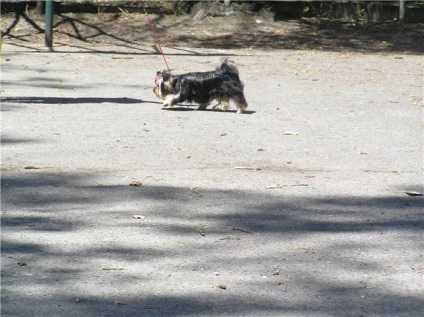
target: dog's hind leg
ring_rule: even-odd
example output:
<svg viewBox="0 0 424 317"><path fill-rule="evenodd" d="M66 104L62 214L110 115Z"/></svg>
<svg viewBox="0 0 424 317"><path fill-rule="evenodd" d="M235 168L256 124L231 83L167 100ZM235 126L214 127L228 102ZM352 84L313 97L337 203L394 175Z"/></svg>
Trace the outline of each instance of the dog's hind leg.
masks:
<svg viewBox="0 0 424 317"><path fill-rule="evenodd" d="M247 102L244 96L243 95L237 98L238 99L233 99L234 102L237 108L237 113L243 113L247 107Z"/></svg>
<svg viewBox="0 0 424 317"><path fill-rule="evenodd" d="M211 103L204 103L200 104L198 108L195 110L206 110L206 109L209 105Z"/></svg>
<svg viewBox="0 0 424 317"><path fill-rule="evenodd" d="M230 99L227 97L223 97L219 99L219 103L212 108L215 109L219 109L223 111L224 111L228 110L229 106Z"/></svg>
<svg viewBox="0 0 424 317"><path fill-rule="evenodd" d="M246 111L247 106L247 102L245 97L244 96L243 92L240 93L230 99L233 101L237 108L237 113L243 113L245 109Z"/></svg>
<svg viewBox="0 0 424 317"><path fill-rule="evenodd" d="M236 101L235 100L235 104L237 108L237 113L243 113L247 107L247 104L245 103L239 103Z"/></svg>

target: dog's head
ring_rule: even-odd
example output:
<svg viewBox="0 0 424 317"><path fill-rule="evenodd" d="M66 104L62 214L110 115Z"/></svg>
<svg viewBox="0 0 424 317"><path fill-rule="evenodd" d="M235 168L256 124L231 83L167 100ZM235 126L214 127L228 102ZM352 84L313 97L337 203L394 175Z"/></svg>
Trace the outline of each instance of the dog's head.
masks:
<svg viewBox="0 0 424 317"><path fill-rule="evenodd" d="M164 99L169 95L174 93L173 80L172 81L173 78L170 71L168 70L165 70L161 71L157 71L156 75L154 76L155 86L153 89L154 94L160 99Z"/></svg>

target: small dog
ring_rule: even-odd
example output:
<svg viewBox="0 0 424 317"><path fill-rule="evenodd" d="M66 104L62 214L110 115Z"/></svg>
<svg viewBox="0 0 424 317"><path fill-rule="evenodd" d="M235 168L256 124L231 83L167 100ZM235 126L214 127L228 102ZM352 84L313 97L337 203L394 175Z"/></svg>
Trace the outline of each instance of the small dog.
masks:
<svg viewBox="0 0 424 317"><path fill-rule="evenodd" d="M237 113L243 113L248 106L243 92L244 86L239 77L238 69L235 63L228 59L224 59L215 71L203 72L195 72L173 76L170 71L158 71L155 77L155 86L153 91L158 98L164 100L163 107L168 108L172 108L175 104L183 102L194 103L199 104L198 110L205 110L214 99L219 103L212 108L226 111L229 107L231 101L233 101L237 108Z"/></svg>

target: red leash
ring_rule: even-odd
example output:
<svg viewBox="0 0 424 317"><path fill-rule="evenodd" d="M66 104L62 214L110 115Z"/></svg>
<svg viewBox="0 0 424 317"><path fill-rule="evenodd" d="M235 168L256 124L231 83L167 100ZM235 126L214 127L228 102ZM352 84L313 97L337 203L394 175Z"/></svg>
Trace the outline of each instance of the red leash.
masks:
<svg viewBox="0 0 424 317"><path fill-rule="evenodd" d="M154 37L157 44L160 52L165 62L168 71L170 71L170 69L161 46L159 39L155 31L154 25L153 24L146 10L145 5L143 0L143 8L146 15L148 19L149 24Z"/></svg>

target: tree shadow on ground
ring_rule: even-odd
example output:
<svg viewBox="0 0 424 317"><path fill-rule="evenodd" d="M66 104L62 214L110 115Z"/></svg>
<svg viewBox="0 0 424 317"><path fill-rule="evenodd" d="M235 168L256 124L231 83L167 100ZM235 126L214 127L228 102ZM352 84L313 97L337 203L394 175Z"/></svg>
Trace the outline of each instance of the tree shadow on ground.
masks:
<svg viewBox="0 0 424 317"><path fill-rule="evenodd" d="M280 33L262 31L254 32L242 32L234 36L233 34L217 35L202 37L194 35L180 35L173 39L166 37L167 41L190 43L192 47L239 49L283 49L306 50L339 51L347 51L369 53L395 52L404 53L419 53L424 51L424 44L418 39L424 36L423 29L418 25L380 24L363 24L345 23L334 21L321 21L307 22L303 21L297 23L295 28L289 32L278 32ZM284 24L281 24L281 29L284 30Z"/></svg>
<svg viewBox="0 0 424 317"><path fill-rule="evenodd" d="M40 139L22 138L20 138L12 137L8 135L2 134L1 137L1 144L2 146L6 145L11 145L24 144L28 143L41 142Z"/></svg>
<svg viewBox="0 0 424 317"><path fill-rule="evenodd" d="M144 101L140 99L121 97L123 98L93 97L77 97L73 98L69 97L2 97L1 102L11 103L38 104L47 104L51 105L68 104L80 104L85 103L92 104L103 103L126 104L132 104L141 103Z"/></svg>
<svg viewBox="0 0 424 317"><path fill-rule="evenodd" d="M40 315L129 316L144 314L151 316L196 316L212 314L250 316L271 315L337 316L344 315L419 316L422 312L422 299L409 284L407 294L401 291L404 277L420 273L415 260L422 246L418 238L423 228L421 197L351 197L335 196L318 198L260 191L198 189L150 184L140 186L96 184L96 175L88 173L59 173L39 171L5 172L2 178L2 201L3 313L16 316ZM408 271L396 274L406 264ZM132 218L137 213L146 218L140 219Z"/></svg>

